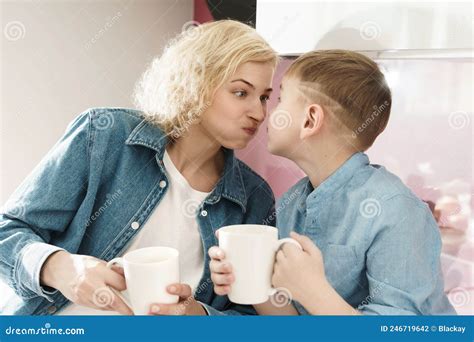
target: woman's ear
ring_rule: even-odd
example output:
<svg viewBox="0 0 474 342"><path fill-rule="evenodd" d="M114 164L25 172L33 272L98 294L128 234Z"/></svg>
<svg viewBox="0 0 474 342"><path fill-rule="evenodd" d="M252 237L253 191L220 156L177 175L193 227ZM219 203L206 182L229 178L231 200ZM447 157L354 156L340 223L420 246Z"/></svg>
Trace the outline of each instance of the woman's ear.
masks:
<svg viewBox="0 0 474 342"><path fill-rule="evenodd" d="M300 133L300 139L304 139L308 137L312 136L318 133L321 129L324 118L324 110L320 105L316 104L311 104L305 108L305 114Z"/></svg>

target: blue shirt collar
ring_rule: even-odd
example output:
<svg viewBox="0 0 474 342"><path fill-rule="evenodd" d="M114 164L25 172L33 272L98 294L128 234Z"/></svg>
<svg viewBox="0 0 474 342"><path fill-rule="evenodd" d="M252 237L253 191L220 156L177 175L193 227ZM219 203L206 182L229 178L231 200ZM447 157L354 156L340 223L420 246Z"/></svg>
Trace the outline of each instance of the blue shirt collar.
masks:
<svg viewBox="0 0 474 342"><path fill-rule="evenodd" d="M239 161L235 158L233 150L223 148L224 152L224 168L223 175L210 195L206 198L205 203L213 204L219 201L221 197L225 198L239 204L244 212L246 211L247 197L244 186L244 182L240 168ZM159 162L162 161L166 146L169 142L169 137L165 135L163 131L157 126L152 124L144 119L132 132L126 140L126 145L141 145L156 151Z"/></svg>
<svg viewBox="0 0 474 342"><path fill-rule="evenodd" d="M364 166L369 164L369 159L367 155L361 152L358 152L354 154L347 160L334 172L317 187L314 189L308 179L304 192L308 196L302 196L301 202L299 206L300 210L307 208L316 208L322 202L326 201L330 195L338 190L350 180L357 170Z"/></svg>

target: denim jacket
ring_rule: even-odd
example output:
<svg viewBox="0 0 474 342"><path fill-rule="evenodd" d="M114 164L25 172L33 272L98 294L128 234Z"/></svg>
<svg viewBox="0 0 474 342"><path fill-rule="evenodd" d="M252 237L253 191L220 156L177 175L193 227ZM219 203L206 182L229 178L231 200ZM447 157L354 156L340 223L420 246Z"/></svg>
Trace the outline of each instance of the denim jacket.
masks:
<svg viewBox="0 0 474 342"><path fill-rule="evenodd" d="M277 202L277 225L283 238L292 230L308 236L322 252L326 277L335 290L352 306L367 315L452 315L456 313L445 294L440 263L441 241L438 227L428 206L419 199L394 175L381 166L370 164L366 154L356 153L314 190L307 177L296 184ZM301 314L308 313L299 303L294 303Z"/></svg>
<svg viewBox="0 0 474 342"><path fill-rule="evenodd" d="M34 315L52 314L67 304L68 300L57 290L40 287L40 267L50 254L61 249L76 254L90 255L108 261L125 251L167 191L168 179L164 169L162 159L168 139L160 129L144 120L139 111L120 108L95 108L86 111L77 117L68 127L64 135L14 193L0 212L0 278L16 292L0 309L1 314ZM205 268L195 294L196 299L203 303L210 314L254 314L252 307L231 304L226 296L218 296L214 293L209 268L208 248L217 244L214 232L222 226L242 223L273 224L274 196L267 183L242 162L234 157L233 151L224 149L225 158L224 173L213 190L198 209L197 216L205 257Z"/></svg>

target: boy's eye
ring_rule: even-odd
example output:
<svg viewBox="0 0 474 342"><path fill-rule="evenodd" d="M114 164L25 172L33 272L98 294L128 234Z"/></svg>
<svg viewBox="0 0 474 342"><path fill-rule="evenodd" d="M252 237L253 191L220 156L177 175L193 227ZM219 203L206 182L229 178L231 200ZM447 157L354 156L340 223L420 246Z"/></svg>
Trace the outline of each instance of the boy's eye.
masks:
<svg viewBox="0 0 474 342"><path fill-rule="evenodd" d="M236 95L238 97L244 97L248 94L247 93L246 91L237 91L233 93L235 94L233 95Z"/></svg>
<svg viewBox="0 0 474 342"><path fill-rule="evenodd" d="M269 96L267 95L262 95L260 98L260 100L265 102L269 100Z"/></svg>

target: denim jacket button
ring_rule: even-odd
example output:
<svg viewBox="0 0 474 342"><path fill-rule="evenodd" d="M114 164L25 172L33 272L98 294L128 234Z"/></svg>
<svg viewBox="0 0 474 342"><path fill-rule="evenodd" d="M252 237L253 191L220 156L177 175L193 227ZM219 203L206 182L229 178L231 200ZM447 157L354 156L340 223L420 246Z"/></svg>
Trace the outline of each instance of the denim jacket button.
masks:
<svg viewBox="0 0 474 342"><path fill-rule="evenodd" d="M206 210L202 210L201 213L202 216L205 217L206 217L208 213L207 212Z"/></svg>
<svg viewBox="0 0 474 342"><path fill-rule="evenodd" d="M141 225L137 222L132 222L131 227L131 228L135 230L139 228L140 226Z"/></svg>
<svg viewBox="0 0 474 342"><path fill-rule="evenodd" d="M159 182L160 189L161 188L167 187L165 186L167 185L166 181L163 180Z"/></svg>
<svg viewBox="0 0 474 342"><path fill-rule="evenodd" d="M56 306L53 305L53 306L48 307L48 313L53 314L55 313L57 309Z"/></svg>

